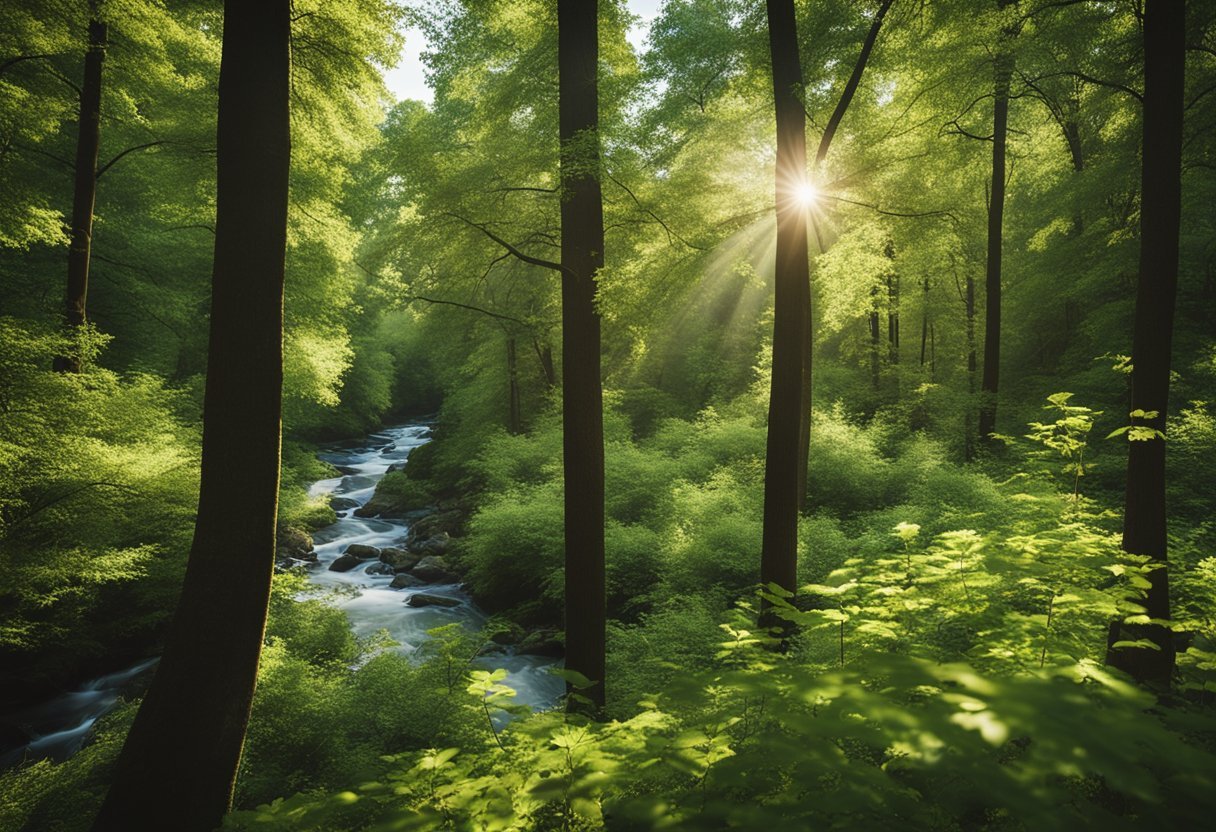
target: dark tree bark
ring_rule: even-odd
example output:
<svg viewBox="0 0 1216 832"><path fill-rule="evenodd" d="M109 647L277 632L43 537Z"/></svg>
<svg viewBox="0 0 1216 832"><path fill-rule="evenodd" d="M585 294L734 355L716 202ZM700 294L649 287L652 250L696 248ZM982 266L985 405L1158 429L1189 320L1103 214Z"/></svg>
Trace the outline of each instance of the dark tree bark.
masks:
<svg viewBox="0 0 1216 832"><path fill-rule="evenodd" d="M200 497L194 537L179 605L155 676L120 754L111 788L93 828L113 832L144 829L213 830L228 809L245 734L261 650L273 564L280 461L283 291L290 152L289 123L289 0L227 1L225 8L217 145L217 210Z"/></svg>
<svg viewBox="0 0 1216 832"><path fill-rule="evenodd" d="M546 342L542 345L539 339L533 337L532 341L534 349L541 367L542 377L547 388L551 389L556 386L557 382L556 371L553 359L552 347Z"/></svg>
<svg viewBox="0 0 1216 832"><path fill-rule="evenodd" d="M935 324L930 321L929 328L930 352L930 378L931 382L936 382L936 361L935 338Z"/></svg>
<svg viewBox="0 0 1216 832"><path fill-rule="evenodd" d="M965 306L966 325L968 386L970 396L974 397L977 368L977 357L975 329L976 308L975 299L975 281L969 271L966 279ZM970 422L972 411L968 406L965 429L964 454L966 461L971 461L975 456L975 439Z"/></svg>
<svg viewBox="0 0 1216 832"><path fill-rule="evenodd" d="M922 321L921 339L919 359L919 363L922 368L926 365L929 322L929 317L930 283L927 277L923 282Z"/></svg>
<svg viewBox="0 0 1216 832"><path fill-rule="evenodd" d="M892 265L892 270L888 275L886 279L888 295L888 355L891 365L899 365L900 355L899 289L899 276ZM887 258L894 261L894 245L888 241L884 253Z"/></svg>
<svg viewBox="0 0 1216 832"><path fill-rule="evenodd" d="M1061 126L1069 151L1074 172L1079 173L1084 172L1085 164L1081 142L1079 126L1076 121L1071 119L1064 122Z"/></svg>
<svg viewBox="0 0 1216 832"><path fill-rule="evenodd" d="M804 365L811 360L803 330L808 323L809 259L806 206L798 199L798 189L806 180L805 112L798 95L802 80L793 0L767 0L767 11L777 130L775 193L777 221L776 258L774 278L774 322L771 383L766 451L761 578L762 585L774 584L792 594L796 587L797 531L800 500L799 488L800 440Z"/></svg>
<svg viewBox="0 0 1216 832"><path fill-rule="evenodd" d="M516 338L508 333L506 342L508 387L508 429L511 434L518 434L522 432L520 404L520 394L518 380Z"/></svg>
<svg viewBox="0 0 1216 832"><path fill-rule="evenodd" d="M985 324L983 366L978 427L979 440L983 443L991 442L990 435L996 428L997 402L999 383L1001 328L1001 291L1004 205L1006 186L1006 156L1010 82L1015 61L1006 42L999 47L994 63L994 106L991 179L987 234L987 255L985 281ZM998 6L1002 9L1012 4L1013 0L998 0ZM1001 36L1004 42L1013 36L1007 29Z"/></svg>
<svg viewBox="0 0 1216 832"><path fill-rule="evenodd" d="M878 391L880 387L880 368L881 364L880 353L881 337L879 299L879 288L877 284L871 287L870 297L869 326L870 341L869 354L871 379L873 390Z"/></svg>
<svg viewBox="0 0 1216 832"><path fill-rule="evenodd" d="M73 204L64 317L69 332L74 333L87 322L87 296L100 138L100 113L103 63L107 47L107 25L99 19L96 0L90 1L89 44L85 58L83 80L80 90L78 130L74 177ZM74 354L55 358L54 367L61 372L80 372L81 356Z"/></svg>
<svg viewBox="0 0 1216 832"><path fill-rule="evenodd" d="M1185 37L1185 4L1171 0L1146 0L1144 24L1145 91L1144 95L1139 274L1132 351L1132 410L1154 413L1153 417L1133 417L1132 422L1161 432L1157 438L1129 442L1123 546L1130 553L1149 556L1157 567L1151 574L1145 604L1148 617L1163 620L1171 617L1167 565L1167 513L1165 489L1166 420L1179 255ZM1169 628L1154 624L1127 628L1126 637L1150 639L1159 649L1110 649L1107 660L1145 683L1167 686L1174 670L1175 649ZM1117 638L1120 627L1111 628Z"/></svg>
<svg viewBox="0 0 1216 832"><path fill-rule="evenodd" d="M892 365L898 365L900 361L900 324L898 302L899 304L899 278L897 274L893 274L888 277L887 283L888 287L888 344L889 360Z"/></svg>
<svg viewBox="0 0 1216 832"><path fill-rule="evenodd" d="M816 155L816 165L821 164L826 156L836 132L858 87L881 28L884 18L895 0L883 0L874 17L852 71L836 107L826 125Z"/></svg>
<svg viewBox="0 0 1216 832"><path fill-rule="evenodd" d="M593 683L589 689L578 691L600 707L604 701L606 598L604 539L604 463L600 339L600 318L595 308L597 271L604 265L604 239L598 128L598 12L596 0L558 0L559 119L562 195L561 210L563 439L565 499L565 584L566 668L580 673Z"/></svg>

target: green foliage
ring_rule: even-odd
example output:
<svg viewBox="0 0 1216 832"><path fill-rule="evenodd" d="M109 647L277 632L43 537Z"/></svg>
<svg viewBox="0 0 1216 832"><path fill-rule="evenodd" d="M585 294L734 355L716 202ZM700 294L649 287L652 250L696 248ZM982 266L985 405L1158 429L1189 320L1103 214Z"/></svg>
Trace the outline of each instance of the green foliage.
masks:
<svg viewBox="0 0 1216 832"><path fill-rule="evenodd" d="M739 647L747 661L738 669L688 672L628 720L588 724L552 712L511 724L501 733L502 753L481 753L482 747L433 749L387 758L382 772L332 796L299 795L229 817L226 829L487 828L509 829L686 828L883 825L898 828L946 828L982 819L986 827L1065 829L1087 824L1133 828L1148 813L1166 827L1185 828L1211 809L1211 777L1206 754L1189 740L1212 731L1211 720L1191 713L1184 734L1147 710L1153 700L1087 661L1046 673L1004 678L983 675L966 666L869 655L866 675L818 670L754 647Z"/></svg>
<svg viewBox="0 0 1216 832"><path fill-rule="evenodd" d="M1063 458L1062 472L1072 480L1074 498L1080 497L1080 480L1094 465L1084 462L1087 445L1087 437L1093 426L1094 417L1101 415L1101 411L1095 411L1087 407L1068 404L1073 394L1069 393L1058 393L1048 397L1049 404L1044 408L1059 416L1056 421L1049 423L1031 422L1031 431L1026 437L1044 447L1039 456Z"/></svg>
<svg viewBox="0 0 1216 832"><path fill-rule="evenodd" d="M79 375L51 372L50 359L68 346L61 336L4 317L0 322L0 409L9 416L0 421L0 568L6 576L0 599L6 611L0 623L0 652L12 666L22 668L29 679L68 679L78 661L101 656L115 643L146 637L165 621L175 599L174 583L183 564L196 494L197 434L184 418L191 410L187 402L152 375L132 375L126 378L96 367Z"/></svg>
<svg viewBox="0 0 1216 832"><path fill-rule="evenodd" d="M377 493L391 500L403 510L414 510L425 507L433 502L434 495L431 489L425 481L421 481L414 477L407 471L393 471L386 474L377 486Z"/></svg>
<svg viewBox="0 0 1216 832"><path fill-rule="evenodd" d="M756 624L773 283L771 74L763 6L728 0L665 1L636 51L627 3L600 4L600 133L607 264L596 278L604 341L609 639L606 721L589 723L558 711L523 716L482 632L437 627L414 656L352 635L345 616L300 573L277 575L232 829L908 828L913 829L1196 828L1212 813L1216 661L1215 466L1216 355L1210 325L1214 113L1211 9L1190 3L1178 312L1170 411L1125 413L1140 204L1142 19L1135 4L894 3L827 159L814 162L813 393L808 502L798 527L799 595L766 598L798 626L780 651ZM435 414L435 440L382 482L379 496L407 509L438 503L472 511L449 557L481 603L519 626L560 626L563 585L560 275L506 251L552 261L560 246L554 5L545 2L295 1L293 14L292 185L288 235L281 525L307 530L336 517L306 486L330 475L305 439L357 435L403 415ZM216 4L107 0L99 6L112 32L103 85L102 162L94 227L89 326L67 337L58 330L87 6L14 1L0 35L0 305L0 457L0 661L25 693L74 682L93 664L154 647L175 602L195 507L214 198L214 114L222 25ZM1101 666L1110 622L1143 623L1154 563L1120 552L1126 445L1088 437L1163 440L1168 425L1169 567L1179 670L1172 696L1156 702ZM990 143L993 53L1014 50L1001 333L1001 430L1028 438L970 464L983 330ZM0 828L85 828L133 710L131 702L104 720L79 756L0 772ZM874 3L798 3L810 148L832 112L873 19ZM382 73L400 54L402 20L424 32L433 103L388 103ZM51 373L52 357L83 356L82 375ZM512 379L521 420L509 422Z"/></svg>

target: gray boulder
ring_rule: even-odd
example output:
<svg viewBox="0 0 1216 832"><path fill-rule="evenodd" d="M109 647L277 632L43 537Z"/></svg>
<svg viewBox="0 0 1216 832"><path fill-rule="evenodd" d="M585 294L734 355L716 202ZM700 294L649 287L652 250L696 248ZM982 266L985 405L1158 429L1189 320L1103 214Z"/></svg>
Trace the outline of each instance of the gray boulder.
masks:
<svg viewBox="0 0 1216 832"><path fill-rule="evenodd" d="M380 554L380 550L375 547L363 544L351 544L346 548L344 553L364 560L368 559L379 558Z"/></svg>
<svg viewBox="0 0 1216 832"><path fill-rule="evenodd" d="M354 555L347 553L341 555L329 565L329 571L342 572L350 571L361 564L362 560Z"/></svg>
<svg viewBox="0 0 1216 832"><path fill-rule="evenodd" d="M421 555L412 553L402 548L387 547L380 550L379 560L397 571L406 571L413 568L421 559Z"/></svg>
<svg viewBox="0 0 1216 832"><path fill-rule="evenodd" d="M397 573L389 586L393 589L401 589L412 588L425 585L424 581L407 573Z"/></svg>
<svg viewBox="0 0 1216 832"><path fill-rule="evenodd" d="M411 574L429 583L448 583L455 582L456 578L445 558L433 555L424 557L411 569Z"/></svg>
<svg viewBox="0 0 1216 832"><path fill-rule="evenodd" d="M387 564L379 562L375 562L365 569L365 574L372 575L384 575L391 576L395 574L395 570Z"/></svg>

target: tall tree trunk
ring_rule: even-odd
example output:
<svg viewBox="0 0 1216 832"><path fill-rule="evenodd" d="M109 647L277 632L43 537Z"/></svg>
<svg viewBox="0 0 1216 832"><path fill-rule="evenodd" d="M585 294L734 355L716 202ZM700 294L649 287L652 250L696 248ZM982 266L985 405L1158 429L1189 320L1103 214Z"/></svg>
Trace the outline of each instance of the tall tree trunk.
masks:
<svg viewBox="0 0 1216 832"><path fill-rule="evenodd" d="M775 193L777 221L772 368L765 466L761 582L766 586L773 583L791 594L796 588L797 532L799 509L799 458L804 362L810 362L804 330L808 322L809 262L806 207L798 197L798 189L806 180L805 112L798 96L802 79L793 0L767 0L767 10L777 130Z"/></svg>
<svg viewBox="0 0 1216 832"><path fill-rule="evenodd" d="M893 267L886 279L888 298L888 355L891 365L898 365L900 356L899 307L899 276ZM894 261L894 245L888 241L884 251L885 256L890 260Z"/></svg>
<svg viewBox="0 0 1216 832"><path fill-rule="evenodd" d="M595 307L596 273L604 264L604 240L598 128L598 12L596 0L558 0L559 113L562 195L561 209L563 438L565 498L565 582L566 668L580 673L593 683L579 693L601 707L604 701L606 602L604 547L604 462L600 338L600 319Z"/></svg>
<svg viewBox="0 0 1216 832"><path fill-rule="evenodd" d="M1132 422L1161 432L1157 438L1129 442L1123 548L1130 553L1149 556L1157 567L1151 574L1145 605L1149 618L1165 620L1171 617L1167 565L1167 519L1165 486L1166 422L1179 252L1184 71L1184 3L1173 0L1146 0L1144 27L1145 89L1144 95L1139 275L1132 352L1132 411L1154 413L1153 417L1133 417ZM1159 649L1110 649L1107 660L1144 682L1168 685L1175 664L1175 649L1169 628L1154 624L1127 628L1130 638L1149 638Z"/></svg>
<svg viewBox="0 0 1216 832"><path fill-rule="evenodd" d="M877 392L880 387L880 359L881 337L879 301L879 287L877 284L871 287L870 298L869 325L870 342L869 355L872 388Z"/></svg>
<svg viewBox="0 0 1216 832"><path fill-rule="evenodd" d="M1078 123L1073 118L1065 121L1062 127L1063 133L1069 149L1070 157L1074 172L1079 173L1083 172L1085 166Z"/></svg>
<svg viewBox="0 0 1216 832"><path fill-rule="evenodd" d="M991 182L987 234L987 256L985 282L985 327L983 367L978 427L979 440L983 443L990 443L990 434L996 429L997 400L999 384L1001 328L1001 296L1003 220L1006 184L1006 159L1010 80L1013 69L1013 56L1007 43L1001 43L994 62L994 117L993 121ZM1012 0L997 0L1001 9L1012 4ZM1006 42L1012 35L1007 29L1001 36Z"/></svg>
<svg viewBox="0 0 1216 832"><path fill-rule="evenodd" d="M289 121L289 1L279 0L254 3L226 0L219 89L216 226L200 496L194 539L179 603L160 664L118 760L111 788L93 829L110 831L148 829L213 830L229 807L252 700L264 630L274 556L281 431L283 289L290 154Z"/></svg>
<svg viewBox="0 0 1216 832"><path fill-rule="evenodd" d="M929 325L929 304L930 284L927 277L923 282L922 321L921 342L920 346L919 363L922 368L925 366L927 355L927 345Z"/></svg>
<svg viewBox="0 0 1216 832"><path fill-rule="evenodd" d="M930 349L930 382L936 382L936 361L935 338L935 324L930 322L929 327Z"/></svg>
<svg viewBox="0 0 1216 832"><path fill-rule="evenodd" d="M518 380L516 341L514 335L508 334L506 342L508 386L508 429L511 434L521 434L520 394Z"/></svg>
<svg viewBox="0 0 1216 832"><path fill-rule="evenodd" d="M107 46L107 25L98 18L97 0L90 0L89 42L80 94L77 144L75 164L72 218L64 318L69 331L73 334L87 322L87 296L100 138L100 111L103 64ZM54 362L55 369L61 372L80 372L82 358L73 351L70 355L57 357Z"/></svg>
<svg viewBox="0 0 1216 832"><path fill-rule="evenodd" d="M966 280L965 305L966 325L968 388L970 398L974 399L977 368L977 359L975 325L976 312L975 295L975 280L969 271ZM967 462L975 458L975 438L973 434L971 422L972 406L966 407L964 455Z"/></svg>
<svg viewBox="0 0 1216 832"><path fill-rule="evenodd" d="M1061 127L1069 152L1074 174L1082 174L1085 169L1085 161L1079 123L1079 114L1080 104L1076 95L1069 95L1063 106L1063 116ZM1074 213L1071 232L1074 236L1078 236L1084 231L1084 218L1081 208L1081 204L1078 199Z"/></svg>
<svg viewBox="0 0 1216 832"><path fill-rule="evenodd" d="M541 367L542 377L547 389L551 389L557 385L556 371L553 359L552 349L547 341L542 345L538 338L533 337L532 341L534 349Z"/></svg>

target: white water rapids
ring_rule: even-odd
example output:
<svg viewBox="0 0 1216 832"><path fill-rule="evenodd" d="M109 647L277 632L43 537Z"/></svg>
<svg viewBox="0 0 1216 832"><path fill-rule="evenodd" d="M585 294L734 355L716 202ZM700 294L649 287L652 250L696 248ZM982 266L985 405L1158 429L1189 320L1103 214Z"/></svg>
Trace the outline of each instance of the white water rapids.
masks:
<svg viewBox="0 0 1216 832"><path fill-rule="evenodd" d="M409 520L355 517L353 506L337 512L338 521L314 533L314 544L319 563L310 570L310 580L320 587L346 590L331 597L331 601L346 613L357 636L371 636L385 630L401 652L414 653L427 638L426 630L457 621L473 631L485 623L486 615L457 584L426 585L410 589L390 589L391 575L367 574L366 569L379 561L369 560L346 572L329 571L328 566L351 544L403 547L409 531ZM158 660L154 658L90 681L79 689L5 717L4 721L31 735L26 744L0 749L0 769L22 761L48 758L62 761L80 749L97 719L112 709L131 681L150 669ZM326 448L319 456L339 469L341 475L313 483L309 495L341 497L363 506L372 497L376 485L392 465L404 462L411 450L429 441L430 426L416 423L390 428L373 434L358 443L344 443ZM518 691L517 702L536 708L551 707L564 692L564 681L551 671L557 662L550 658L515 654L508 652L480 657L475 663L484 669L501 668L509 671L504 683ZM453 607L408 607L407 598L418 592L455 598L461 603Z"/></svg>
<svg viewBox="0 0 1216 832"><path fill-rule="evenodd" d="M359 594L350 598L337 596L333 602L347 613L357 636L370 636L384 629L403 652L412 652L427 639L426 630L458 620L473 630L485 622L486 616L457 584L432 584L409 589L390 589L391 575L367 574L365 570L377 561L366 562L347 572L330 572L327 567L352 543L378 547L403 547L409 528L409 520L355 517L353 508L338 512L337 522L314 533L315 550L321 565L310 572L311 581L324 587L354 587ZM364 447L329 449L318 456L348 474L314 483L310 490L310 496L330 495L351 499L363 506L372 496L376 484L393 464L403 462L413 449L429 441L429 425L409 424L370 435ZM550 707L564 692L564 680L551 672L556 662L550 658L507 653L484 656L476 661L483 668L502 668L509 672L503 683L517 690L517 702L537 708ZM454 607L425 606L416 608L405 605L410 596L419 592L456 598L462 603Z"/></svg>

